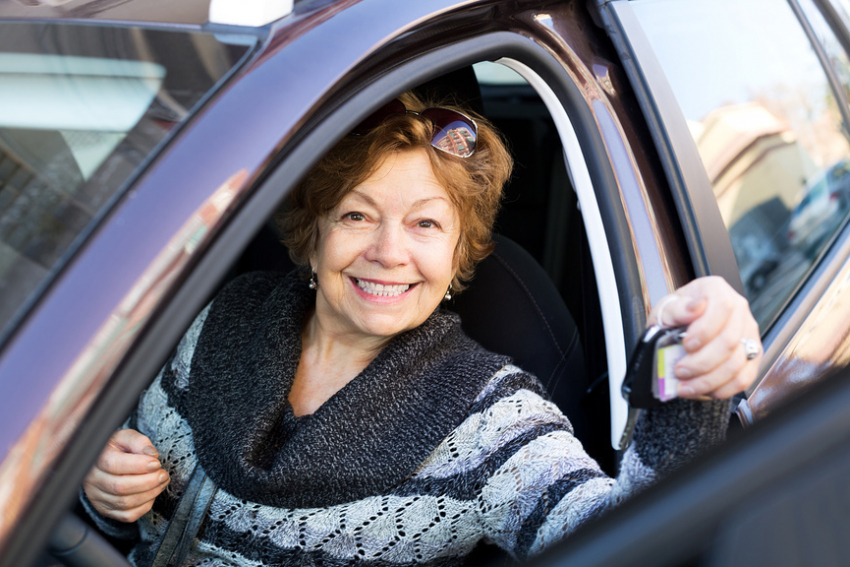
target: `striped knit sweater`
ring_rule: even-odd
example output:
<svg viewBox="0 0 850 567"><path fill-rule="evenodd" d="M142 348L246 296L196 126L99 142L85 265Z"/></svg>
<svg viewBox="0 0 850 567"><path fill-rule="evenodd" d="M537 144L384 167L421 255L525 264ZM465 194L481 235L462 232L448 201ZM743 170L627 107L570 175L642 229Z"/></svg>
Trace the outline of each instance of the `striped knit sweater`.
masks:
<svg viewBox="0 0 850 567"><path fill-rule="evenodd" d="M127 425L150 437L173 480L149 513L135 524L119 524L90 513L107 534L138 540L129 558L136 566L148 565L196 463L200 462L219 487L186 565L235 566L280 565L458 565L481 539L498 545L517 558L529 557L566 536L584 521L615 504L724 437L728 404L677 401L643 415L616 479L608 478L583 450L566 417L546 399L540 382L500 356L489 353L463 335L456 315L439 309L419 328L393 340L370 366L311 416L294 417L286 398L300 353L300 328L314 297L299 278L265 274L239 278L197 317L167 364L145 394Z"/></svg>

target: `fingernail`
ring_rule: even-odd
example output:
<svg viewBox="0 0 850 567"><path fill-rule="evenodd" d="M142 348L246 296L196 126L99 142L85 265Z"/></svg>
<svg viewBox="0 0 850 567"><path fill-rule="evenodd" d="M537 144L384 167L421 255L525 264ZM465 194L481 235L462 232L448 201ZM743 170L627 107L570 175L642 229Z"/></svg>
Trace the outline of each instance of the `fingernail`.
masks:
<svg viewBox="0 0 850 567"><path fill-rule="evenodd" d="M685 380L691 378L692 372L687 367L677 366L674 372L676 378L681 380Z"/></svg>
<svg viewBox="0 0 850 567"><path fill-rule="evenodd" d="M155 457L159 455L157 451L151 444L143 448L143 453L147 455Z"/></svg>
<svg viewBox="0 0 850 567"><path fill-rule="evenodd" d="M157 460L148 463L147 467L150 472L157 470L161 468L161 463Z"/></svg>
<svg viewBox="0 0 850 567"><path fill-rule="evenodd" d="M691 313L695 310L697 306L697 302L693 299L689 297L686 301L684 306L687 312Z"/></svg>
<svg viewBox="0 0 850 567"><path fill-rule="evenodd" d="M691 385L679 383L677 390L678 397L689 397L694 395L695 391Z"/></svg>
<svg viewBox="0 0 850 567"><path fill-rule="evenodd" d="M159 483L161 484L165 483L168 479L169 478L168 474L164 471L159 475Z"/></svg>
<svg viewBox="0 0 850 567"><path fill-rule="evenodd" d="M690 336L686 337L683 343L684 348L689 352L692 352L699 349L701 345L699 339L695 337Z"/></svg>

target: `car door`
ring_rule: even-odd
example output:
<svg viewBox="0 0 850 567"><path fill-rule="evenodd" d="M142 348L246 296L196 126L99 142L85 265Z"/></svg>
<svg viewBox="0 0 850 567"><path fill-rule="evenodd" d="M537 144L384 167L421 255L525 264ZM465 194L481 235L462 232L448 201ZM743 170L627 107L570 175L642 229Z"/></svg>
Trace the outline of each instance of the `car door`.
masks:
<svg viewBox="0 0 850 567"><path fill-rule="evenodd" d="M718 2L642 0L600 3L601 10L649 122L686 232L696 272L721 274L745 293L759 322L766 351L760 379L739 406L739 417L747 424L763 417L819 377L830 367L847 363L847 298L845 282L848 273L847 208L843 202L842 172L849 155L847 93L847 29L836 8L826 2L796 1Z"/></svg>

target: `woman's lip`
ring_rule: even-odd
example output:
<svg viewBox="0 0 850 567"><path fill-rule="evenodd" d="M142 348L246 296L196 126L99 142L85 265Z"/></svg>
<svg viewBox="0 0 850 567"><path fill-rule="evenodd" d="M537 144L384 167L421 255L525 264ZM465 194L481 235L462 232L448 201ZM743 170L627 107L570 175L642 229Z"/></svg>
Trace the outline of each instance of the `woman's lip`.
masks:
<svg viewBox="0 0 850 567"><path fill-rule="evenodd" d="M419 283L407 284L388 284L384 283L380 280L361 279L349 275L349 279L355 292L362 298L372 303L383 303L390 304L398 302L407 297L415 287L417 287ZM385 285L405 285L409 286L407 290L396 295L374 295L360 288L357 281L363 281L376 284Z"/></svg>
<svg viewBox="0 0 850 567"><path fill-rule="evenodd" d="M380 280L364 278L360 278L352 276L348 276L356 282L358 281L362 281L380 285L389 286L410 285L411 287L416 284L412 283L400 282L395 282Z"/></svg>

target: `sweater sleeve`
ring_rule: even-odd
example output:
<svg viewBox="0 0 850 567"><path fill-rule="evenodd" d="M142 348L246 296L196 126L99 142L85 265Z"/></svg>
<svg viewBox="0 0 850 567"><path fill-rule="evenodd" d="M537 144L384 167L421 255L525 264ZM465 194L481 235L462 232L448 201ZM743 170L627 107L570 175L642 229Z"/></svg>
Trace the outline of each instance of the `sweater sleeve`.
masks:
<svg viewBox="0 0 850 567"><path fill-rule="evenodd" d="M723 440L728 422L728 402L697 402L675 400L655 410L644 412L637 424L633 441L623 456L619 475L612 479L606 475L574 436L570 423L556 406L542 397L537 386L503 389L502 395L489 396L490 402L484 410L478 434L479 451L488 455L491 473L484 483L479 499L479 511L487 538L520 559L536 554L572 533L579 525L656 481L710 446ZM519 384L518 376L525 375L517 367L505 374L501 380ZM537 380L525 374L533 384Z"/></svg>
<svg viewBox="0 0 850 567"><path fill-rule="evenodd" d="M182 338L174 352L156 376L153 384L168 382L172 391L177 392L185 389L188 379L192 355L209 308L208 306L198 315ZM151 407L151 400L146 400L152 395L152 391L162 392L163 388L151 388L142 394L140 403L132 412L120 429L134 429L147 436L162 455L163 448L158 442L161 436L159 419L150 419L147 408ZM94 507L81 487L80 498L83 507L101 531L111 537L126 540L138 539L139 532L137 522L127 523L114 520L101 515ZM164 401L154 400L153 406L162 406Z"/></svg>

